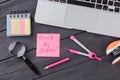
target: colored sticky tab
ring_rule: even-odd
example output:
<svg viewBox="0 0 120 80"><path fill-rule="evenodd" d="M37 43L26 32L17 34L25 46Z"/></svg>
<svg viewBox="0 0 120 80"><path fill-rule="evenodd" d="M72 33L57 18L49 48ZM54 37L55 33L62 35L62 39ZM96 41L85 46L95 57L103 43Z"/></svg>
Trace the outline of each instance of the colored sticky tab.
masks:
<svg viewBox="0 0 120 80"><path fill-rule="evenodd" d="M9 36L11 33L11 20L12 19L8 18L7 23L7 27L8 31L7 29L7 35Z"/></svg>
<svg viewBox="0 0 120 80"><path fill-rule="evenodd" d="M20 19L16 19L16 27L15 25L16 29L16 34L20 34Z"/></svg>
<svg viewBox="0 0 120 80"><path fill-rule="evenodd" d="M31 32L30 23L30 19L25 19L25 34L30 34Z"/></svg>
<svg viewBox="0 0 120 80"><path fill-rule="evenodd" d="M20 28L21 32L20 30L21 34L25 34L25 28L24 30L25 26L25 19L21 19L20 24L21 28L20 26L21 30Z"/></svg>
<svg viewBox="0 0 120 80"><path fill-rule="evenodd" d="M17 34L16 33L16 19L11 19L11 26L10 27L12 28L10 28L12 32L11 31L11 35Z"/></svg>
<svg viewBox="0 0 120 80"><path fill-rule="evenodd" d="M36 53L36 57L59 57L60 55L60 34L37 34L37 46Z"/></svg>
<svg viewBox="0 0 120 80"><path fill-rule="evenodd" d="M8 14L7 17L7 36L27 36L31 34L31 26L30 13L24 13L20 14Z"/></svg>

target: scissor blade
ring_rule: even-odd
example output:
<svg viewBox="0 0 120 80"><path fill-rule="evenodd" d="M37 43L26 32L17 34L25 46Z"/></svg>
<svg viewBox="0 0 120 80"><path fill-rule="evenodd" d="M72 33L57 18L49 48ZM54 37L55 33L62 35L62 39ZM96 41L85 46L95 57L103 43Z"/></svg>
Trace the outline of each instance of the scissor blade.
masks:
<svg viewBox="0 0 120 80"><path fill-rule="evenodd" d="M88 58L88 54L81 52L78 51L79 56L80 55L87 56Z"/></svg>
<svg viewBox="0 0 120 80"><path fill-rule="evenodd" d="M77 40L75 36L71 35L70 38L72 40L85 50L89 53L91 52L88 48L84 46L81 42Z"/></svg>
<svg viewBox="0 0 120 80"><path fill-rule="evenodd" d="M73 49L63 48L74 54L78 54L83 56L87 56L88 58L88 54L86 53L81 52Z"/></svg>

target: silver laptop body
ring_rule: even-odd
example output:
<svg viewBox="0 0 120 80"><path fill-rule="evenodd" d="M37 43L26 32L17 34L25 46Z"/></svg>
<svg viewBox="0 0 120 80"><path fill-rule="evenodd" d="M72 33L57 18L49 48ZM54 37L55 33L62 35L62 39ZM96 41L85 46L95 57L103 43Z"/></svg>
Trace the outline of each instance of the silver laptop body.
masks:
<svg viewBox="0 0 120 80"><path fill-rule="evenodd" d="M52 25L65 28L73 28L82 30L86 30L86 31L95 33L107 35L111 36L120 37L120 1L116 0L38 0L35 16L35 22L45 24Z"/></svg>

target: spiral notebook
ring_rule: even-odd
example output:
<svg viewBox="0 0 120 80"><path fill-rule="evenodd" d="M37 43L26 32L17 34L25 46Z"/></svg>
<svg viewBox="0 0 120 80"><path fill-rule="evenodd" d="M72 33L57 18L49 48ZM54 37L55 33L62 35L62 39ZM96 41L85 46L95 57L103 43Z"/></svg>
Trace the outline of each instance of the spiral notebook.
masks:
<svg viewBox="0 0 120 80"><path fill-rule="evenodd" d="M20 13L20 12L19 10L17 14L17 12L12 12L12 13L7 15L7 36L29 36L31 33L31 26L30 13L27 13L23 12L25 13Z"/></svg>

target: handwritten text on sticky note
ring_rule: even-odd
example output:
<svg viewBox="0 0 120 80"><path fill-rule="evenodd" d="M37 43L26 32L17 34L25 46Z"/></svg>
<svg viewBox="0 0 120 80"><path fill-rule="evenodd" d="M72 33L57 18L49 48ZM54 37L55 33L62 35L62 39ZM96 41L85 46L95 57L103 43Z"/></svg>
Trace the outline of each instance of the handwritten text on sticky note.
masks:
<svg viewBox="0 0 120 80"><path fill-rule="evenodd" d="M60 55L60 51L59 53L60 47L60 34L37 34L37 45L36 56L39 57L59 57Z"/></svg>

